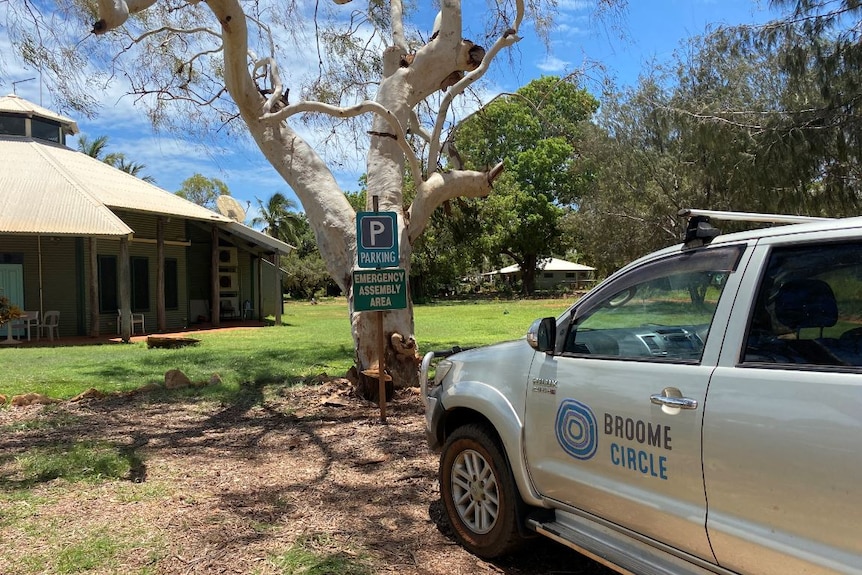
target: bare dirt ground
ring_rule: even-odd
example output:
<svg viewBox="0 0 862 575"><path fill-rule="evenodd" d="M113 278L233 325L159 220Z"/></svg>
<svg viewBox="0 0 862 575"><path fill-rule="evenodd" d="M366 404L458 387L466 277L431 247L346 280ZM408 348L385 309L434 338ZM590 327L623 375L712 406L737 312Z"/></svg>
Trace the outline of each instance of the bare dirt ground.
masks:
<svg viewBox="0 0 862 575"><path fill-rule="evenodd" d="M15 491L15 456L35 447L74 441L106 441L139 461L127 479L76 484L59 479L28 487L26 495L0 497L0 574L61 573L56 559L68 548L105 537L124 541L109 561L95 566L86 573L231 574L299 573L278 565L278 558L300 542L320 557L341 557L369 567L371 573L415 575L446 574L572 574L609 575L611 571L563 547L538 538L524 553L491 564L468 553L455 543L439 502L436 455L429 452L424 441L422 404L415 392L403 389L387 407L387 423L381 423L377 406L353 397L344 379L310 386L247 388L237 402L226 405L200 399L142 394L55 405L0 409L0 490Z"/></svg>

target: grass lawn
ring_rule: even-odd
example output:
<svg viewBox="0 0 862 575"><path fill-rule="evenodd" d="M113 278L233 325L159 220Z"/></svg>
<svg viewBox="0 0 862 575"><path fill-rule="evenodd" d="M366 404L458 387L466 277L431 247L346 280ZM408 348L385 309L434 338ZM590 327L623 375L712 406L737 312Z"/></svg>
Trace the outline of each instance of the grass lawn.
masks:
<svg viewBox="0 0 862 575"><path fill-rule="evenodd" d="M22 393L37 392L59 399L67 399L91 387L104 392L131 390L150 382L161 383L167 370L178 368L194 381L207 380L216 372L224 384L208 389L207 393L233 394L245 382L300 381L320 374L343 375L353 363L353 349L346 304L342 297L311 305L305 302L285 304L284 326L198 334L201 344L181 349L148 349L144 343L68 347L0 348L0 364L3 374L0 393L9 397ZM415 307L415 331L421 352L444 349L457 345L463 347L479 346L521 337L535 318L560 315L572 300L484 301L428 304Z"/></svg>
<svg viewBox="0 0 862 575"><path fill-rule="evenodd" d="M330 575L492 573L602 572L561 546L510 560L500 566L479 561L446 536L436 484L437 458L426 448L420 399L408 392L391 404L386 425L377 420L375 406L351 397L334 407L329 401L339 384L307 385L317 374L341 375L352 365L353 349L345 303L341 298L316 305L294 303L286 306L283 326L199 333L200 345L179 349L147 349L145 343L29 348L0 347L0 393L7 395L33 391L63 400L91 387L102 391L131 390L149 382L163 382L165 370L180 368L195 381L220 373L222 385L154 392L118 400L66 403L34 409L0 408L0 542L0 572L4 575L56 575L75 573L144 575L231 572L253 575ZM568 302L560 300L426 304L415 309L416 331L421 351L481 345L521 337L534 318L562 313Z"/></svg>

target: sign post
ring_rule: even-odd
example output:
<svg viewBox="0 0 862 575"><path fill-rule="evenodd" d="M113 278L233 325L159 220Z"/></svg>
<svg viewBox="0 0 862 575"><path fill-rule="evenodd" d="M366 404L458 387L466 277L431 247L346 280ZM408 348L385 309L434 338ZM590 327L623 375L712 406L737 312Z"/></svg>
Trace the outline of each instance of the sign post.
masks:
<svg viewBox="0 0 862 575"><path fill-rule="evenodd" d="M396 267L399 262L397 216L396 212L378 212L378 196L373 196L373 212L357 212L357 268L353 272L354 311L376 311L378 370L378 390L381 421L386 422L385 361L385 340L383 330L383 312L392 309L403 309L407 307L407 277L406 270Z"/></svg>

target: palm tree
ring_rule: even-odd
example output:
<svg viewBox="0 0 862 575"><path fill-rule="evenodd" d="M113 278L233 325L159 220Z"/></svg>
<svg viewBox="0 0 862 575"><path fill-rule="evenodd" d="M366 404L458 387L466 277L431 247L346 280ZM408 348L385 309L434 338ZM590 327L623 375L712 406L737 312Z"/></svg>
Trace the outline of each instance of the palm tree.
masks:
<svg viewBox="0 0 862 575"><path fill-rule="evenodd" d="M266 204L256 197L260 214L251 221L252 226L263 225L263 233L295 246L300 240L302 216L294 210L298 207L294 201L277 192L270 197Z"/></svg>
<svg viewBox="0 0 862 575"><path fill-rule="evenodd" d="M103 135L91 140L86 135L82 134L78 140L78 150L91 157L99 160L120 170L150 183L155 183L155 177L148 175L144 176L139 174L147 167L143 164L132 162L127 162L125 155L122 153L105 153L108 143L108 136Z"/></svg>
<svg viewBox="0 0 862 575"><path fill-rule="evenodd" d="M140 175L140 172L147 168L144 164L133 162L127 162L125 156L121 153L112 155L115 159L111 162L105 161L120 170L150 183L155 183L155 178L150 175Z"/></svg>
<svg viewBox="0 0 862 575"><path fill-rule="evenodd" d="M107 146L108 136L103 135L91 140L84 134L81 134L78 140L78 150L93 158L104 161L103 154Z"/></svg>

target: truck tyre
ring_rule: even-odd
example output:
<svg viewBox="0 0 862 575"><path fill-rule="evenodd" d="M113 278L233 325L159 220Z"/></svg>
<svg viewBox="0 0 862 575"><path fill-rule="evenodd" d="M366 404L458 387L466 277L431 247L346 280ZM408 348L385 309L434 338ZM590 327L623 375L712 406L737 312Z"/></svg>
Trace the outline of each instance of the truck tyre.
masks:
<svg viewBox="0 0 862 575"><path fill-rule="evenodd" d="M441 497L450 523L459 542L472 553L484 558L495 558L515 551L525 541L519 533L517 508L524 505L517 492L509 466L501 448L486 428L480 425L472 424L457 428L447 440L442 451L439 470Z"/></svg>

